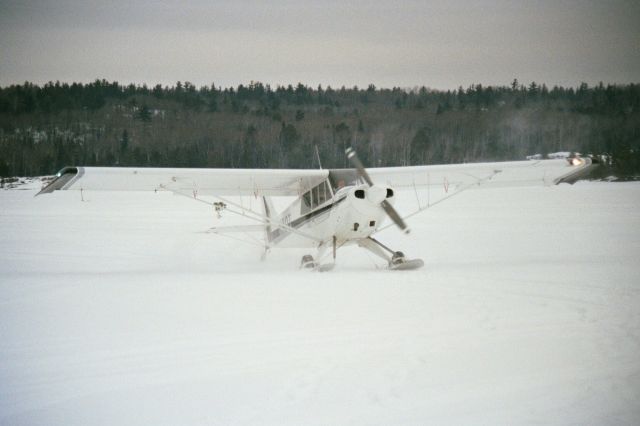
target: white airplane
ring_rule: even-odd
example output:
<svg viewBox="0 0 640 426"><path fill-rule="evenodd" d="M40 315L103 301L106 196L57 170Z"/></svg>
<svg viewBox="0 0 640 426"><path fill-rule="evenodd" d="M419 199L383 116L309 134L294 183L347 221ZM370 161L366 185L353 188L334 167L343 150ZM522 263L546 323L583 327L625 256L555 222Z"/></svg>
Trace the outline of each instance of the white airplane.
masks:
<svg viewBox="0 0 640 426"><path fill-rule="evenodd" d="M346 154L356 169L218 169L119 167L65 167L37 195L57 190L168 191L195 199L212 205L218 213L232 207L248 218L257 221L257 225L218 227L210 229L214 233L260 231L264 236L264 256L272 247L307 247L316 249L316 255L304 255L300 266L322 271L331 269L335 262L337 248L354 243L387 261L390 269L414 269L423 266L423 260L406 258L402 252L391 249L372 236L387 226L381 226L387 216L405 233L410 233L405 219L438 203L424 204L403 218L393 206L398 190L414 190L417 197L419 188L439 187L444 195L439 202L470 188L490 186L544 184L548 185L574 181L586 173L592 165L590 158L573 159L568 163L564 160L551 160L377 168L365 169L353 149L348 148ZM256 211L247 206L222 197L247 195L261 198L261 211ZM296 196L296 200L281 212L277 212L270 198L275 196ZM213 196L220 201L209 202L201 196Z"/></svg>

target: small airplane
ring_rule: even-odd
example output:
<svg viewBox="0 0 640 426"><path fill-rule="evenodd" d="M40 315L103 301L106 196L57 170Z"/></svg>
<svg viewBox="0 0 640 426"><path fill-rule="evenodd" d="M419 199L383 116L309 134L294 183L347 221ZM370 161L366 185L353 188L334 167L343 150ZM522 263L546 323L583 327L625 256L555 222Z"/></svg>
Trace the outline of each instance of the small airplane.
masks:
<svg viewBox="0 0 640 426"><path fill-rule="evenodd" d="M586 174L593 165L589 158L566 160L547 160L376 168L366 170L353 148L347 148L346 154L355 169L219 169L108 167L64 167L37 195L63 190L168 191L210 204L218 214L232 207L245 217L257 221L257 225L232 226L211 228L211 232L217 233L258 231L263 233L264 243L263 259L272 247L295 247L316 248L315 256L308 254L301 258L301 267L322 271L331 270L335 264L337 250L346 245L356 244L385 260L391 270L406 270L420 268L425 264L421 259L409 259L400 251L394 250L374 238L374 234L388 226L381 226L387 216L403 233L410 233L406 219L467 189L476 187L571 183ZM416 210L402 217L393 206L398 190L413 190L417 198L418 188L429 188L439 187L442 197L436 202L418 206ZM261 198L261 211L256 211L225 196L252 196ZM295 200L283 211L277 213L271 196L296 196ZM210 202L201 196L212 196L220 201Z"/></svg>

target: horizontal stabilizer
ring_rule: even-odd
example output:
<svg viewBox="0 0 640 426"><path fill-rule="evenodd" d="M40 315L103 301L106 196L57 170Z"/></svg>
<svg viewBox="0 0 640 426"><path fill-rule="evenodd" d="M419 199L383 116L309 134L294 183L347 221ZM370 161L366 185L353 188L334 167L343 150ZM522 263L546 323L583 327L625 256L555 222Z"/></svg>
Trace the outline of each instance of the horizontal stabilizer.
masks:
<svg viewBox="0 0 640 426"><path fill-rule="evenodd" d="M208 232L213 233L219 234L228 233L235 233L258 232L263 232L266 226L262 225L238 225L236 226L229 226L213 227L208 230Z"/></svg>

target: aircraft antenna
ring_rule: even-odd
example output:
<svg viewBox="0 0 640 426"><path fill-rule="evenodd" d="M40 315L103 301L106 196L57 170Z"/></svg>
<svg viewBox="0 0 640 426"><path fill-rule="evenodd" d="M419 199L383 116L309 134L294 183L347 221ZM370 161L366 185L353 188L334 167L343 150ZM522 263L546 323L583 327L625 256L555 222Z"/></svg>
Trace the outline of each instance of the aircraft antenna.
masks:
<svg viewBox="0 0 640 426"><path fill-rule="evenodd" d="M315 145L314 145L316 157L318 162L319 168L321 170L323 169L321 163L319 152L317 144Z"/></svg>

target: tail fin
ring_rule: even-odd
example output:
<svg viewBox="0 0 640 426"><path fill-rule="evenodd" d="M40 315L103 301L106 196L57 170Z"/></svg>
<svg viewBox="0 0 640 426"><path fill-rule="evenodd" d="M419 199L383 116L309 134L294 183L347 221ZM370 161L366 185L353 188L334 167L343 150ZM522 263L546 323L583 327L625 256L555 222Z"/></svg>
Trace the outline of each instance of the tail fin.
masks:
<svg viewBox="0 0 640 426"><path fill-rule="evenodd" d="M271 221L276 217L276 211L273 205L271 198L267 196L262 196L264 213L267 218ZM265 233L265 246L270 248L272 239L272 227L271 222L267 222L264 227Z"/></svg>

